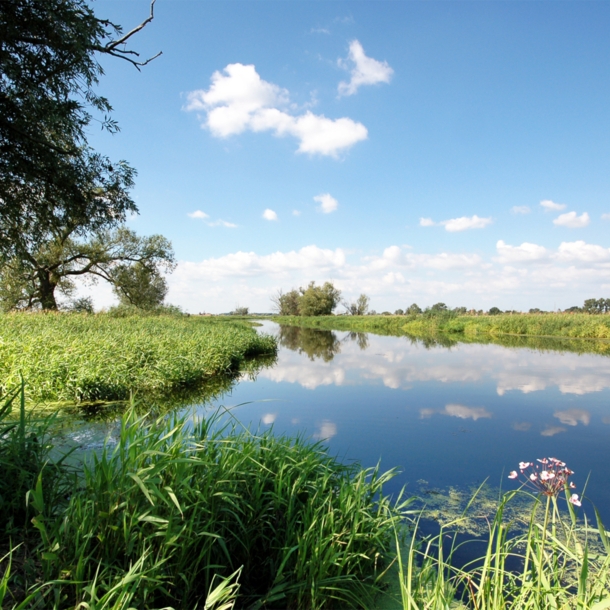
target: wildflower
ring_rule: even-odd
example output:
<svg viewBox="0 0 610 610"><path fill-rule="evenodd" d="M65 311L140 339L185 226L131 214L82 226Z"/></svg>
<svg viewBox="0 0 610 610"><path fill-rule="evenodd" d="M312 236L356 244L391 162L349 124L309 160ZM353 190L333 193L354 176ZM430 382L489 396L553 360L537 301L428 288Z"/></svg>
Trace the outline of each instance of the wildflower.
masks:
<svg viewBox="0 0 610 610"><path fill-rule="evenodd" d="M560 492L565 489L576 489L574 483L568 480L574 472L568 468L565 463L558 459L553 457L540 458L533 462L520 462L519 467L520 473L526 477L526 485L533 488L538 491L547 496L557 497ZM577 494L572 494L569 500L574 506L582 506ZM517 471L512 471L507 477L511 479L517 479L519 476Z"/></svg>
<svg viewBox="0 0 610 610"><path fill-rule="evenodd" d="M578 507L582 506L581 505L581 503L577 494L572 494L570 498L569 497L569 502L574 505Z"/></svg>

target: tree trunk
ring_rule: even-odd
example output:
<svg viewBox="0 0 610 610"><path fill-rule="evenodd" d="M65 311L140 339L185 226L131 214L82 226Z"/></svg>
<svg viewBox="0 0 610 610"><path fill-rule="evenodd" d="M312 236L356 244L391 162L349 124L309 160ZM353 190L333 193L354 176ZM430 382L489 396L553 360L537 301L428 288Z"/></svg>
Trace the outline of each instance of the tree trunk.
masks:
<svg viewBox="0 0 610 610"><path fill-rule="evenodd" d="M52 281L50 272L44 270L39 270L38 273L39 280L40 300L43 310L52 310L56 311L58 308L54 293L57 283Z"/></svg>

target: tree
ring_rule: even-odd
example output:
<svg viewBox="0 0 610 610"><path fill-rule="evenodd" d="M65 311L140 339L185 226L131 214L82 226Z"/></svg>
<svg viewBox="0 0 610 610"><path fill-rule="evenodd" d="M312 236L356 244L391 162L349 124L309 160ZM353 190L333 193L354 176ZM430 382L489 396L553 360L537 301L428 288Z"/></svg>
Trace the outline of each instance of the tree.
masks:
<svg viewBox="0 0 610 610"><path fill-rule="evenodd" d="M488 314L491 315L499 315L503 312L497 307L493 307L489 309Z"/></svg>
<svg viewBox="0 0 610 610"><path fill-rule="evenodd" d="M119 227L112 230L99 231L86 241L73 238L71 233L62 235L49 235L47 241L37 248L20 250L20 256L16 255L0 266L0 303L3 310L41 308L47 310L57 310L56 292L69 296L74 288L74 277L102 278L114 284L119 292L129 299L128 294L135 295L137 290L134 285L124 291L120 286L124 288L141 273L159 277L162 271L172 271L175 265L171 243L162 236L139 237L132 231L124 227ZM135 271L130 270L130 265L136 265Z"/></svg>
<svg viewBox="0 0 610 610"><path fill-rule="evenodd" d="M610 299L603 299L605 298L596 299L592 298L584 301L583 312L591 314L597 314L606 313L610 312Z"/></svg>
<svg viewBox="0 0 610 610"><path fill-rule="evenodd" d="M315 282L311 282L306 288L300 288L301 296L299 300L299 307L300 315L307 316L330 315L340 302L340 291L330 282L325 282L323 286L316 286Z"/></svg>
<svg viewBox="0 0 610 610"><path fill-rule="evenodd" d="M357 300L351 304L344 302L343 305L347 310L350 315L364 315L368 312L369 304L370 300L368 296L363 293L359 296Z"/></svg>
<svg viewBox="0 0 610 610"><path fill-rule="evenodd" d="M298 290L294 289L284 294L281 288L276 295L271 299L274 306L279 315L286 316L296 316L300 315L300 294Z"/></svg>
<svg viewBox="0 0 610 610"><path fill-rule="evenodd" d="M153 0L150 16L124 36L120 26L96 17L86 0L1 0L0 5L0 258L21 257L22 236L27 235L29 251L44 247L48 229L69 218L81 228L81 233L103 229L121 222L128 213L138 210L127 193L132 184L134 170L123 161L116 163L96 153L87 145L86 130L93 118L91 112L101 113L101 125L112 132L118 131L118 125L108 116L112 109L107 99L97 94L94 89L103 71L97 60L99 54L123 58L139 68L151 60L141 62L137 53L125 47L125 43L153 19Z"/></svg>
<svg viewBox="0 0 610 610"><path fill-rule="evenodd" d="M422 313L422 311L420 307L415 303L412 304L412 305L408 307L405 313L408 315L417 315Z"/></svg>
<svg viewBox="0 0 610 610"><path fill-rule="evenodd" d="M145 310L152 310L162 305L168 290L167 282L159 270L148 265L144 262L137 262L131 265L125 264L120 264L109 273L112 278L114 292L118 297L121 305L131 306Z"/></svg>

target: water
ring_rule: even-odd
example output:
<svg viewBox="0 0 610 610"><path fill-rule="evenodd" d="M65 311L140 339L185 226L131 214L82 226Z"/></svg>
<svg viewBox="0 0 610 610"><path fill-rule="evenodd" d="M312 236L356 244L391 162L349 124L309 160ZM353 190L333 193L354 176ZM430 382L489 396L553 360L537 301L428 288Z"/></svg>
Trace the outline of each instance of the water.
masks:
<svg viewBox="0 0 610 610"><path fill-rule="evenodd" d="M404 485L414 492L423 484L431 489L466 488L488 479L490 485L513 489L516 485L505 477L520 462L551 455L565 461L576 474L572 477L580 494L589 477L586 494L596 505L608 524L610 519L610 358L600 355L504 347L492 344L459 344L451 347L429 346L405 338L281 327L271 322L264 322L261 332L273 333L280 338L279 358L275 366L260 371L255 381L244 379L230 392L214 402L228 407L248 402L233 411L242 422L263 429L272 425L277 433L302 434L327 444L331 453L346 461L357 461L367 467L381 462L382 469L397 467L401 472L386 491L395 493Z"/></svg>
<svg viewBox="0 0 610 610"><path fill-rule="evenodd" d="M487 479L491 487L516 488L506 477L521 462L552 455L564 461L576 473L572 478L581 494L588 478L586 496L596 504L606 523L610 525L610 357L592 354L581 354L555 349L577 345L566 341L546 341L547 350L486 344L429 345L408 338L282 327L266 320L259 331L277 335L280 347L276 363L212 391L213 398L195 408L202 414L220 404L231 408L242 423L264 430L271 425L276 433L301 434L323 443L344 462L356 461L366 468L380 462L383 469L398 468L401 472L384 491L395 494L406 484L408 492L419 493L423 490L469 489ZM70 436L84 449L99 449L105 440L118 434L116 422L93 422L71 428ZM185 400L182 396L177 408L184 408Z"/></svg>

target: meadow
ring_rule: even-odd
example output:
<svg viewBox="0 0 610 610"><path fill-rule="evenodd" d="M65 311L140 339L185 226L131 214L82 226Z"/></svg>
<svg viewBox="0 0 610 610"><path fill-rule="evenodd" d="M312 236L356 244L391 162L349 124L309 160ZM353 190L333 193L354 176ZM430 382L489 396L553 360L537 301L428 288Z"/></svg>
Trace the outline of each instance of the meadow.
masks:
<svg viewBox="0 0 610 610"><path fill-rule="evenodd" d="M131 391L142 394L166 395L195 386L216 377L237 372L249 357L276 354L276 344L274 338L259 335L248 323L190 316L132 316L117 317L107 314L72 314L53 313L39 314L11 313L0 315L0 380L4 390L15 385L21 377L25 378L27 398L33 401L79 403L128 399Z"/></svg>

